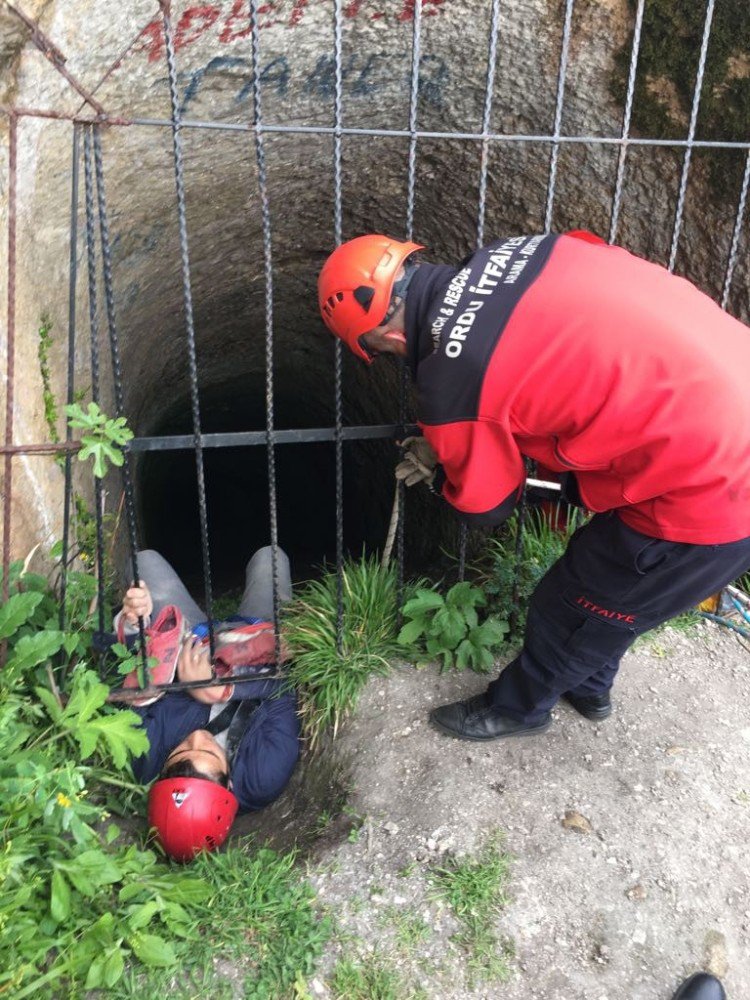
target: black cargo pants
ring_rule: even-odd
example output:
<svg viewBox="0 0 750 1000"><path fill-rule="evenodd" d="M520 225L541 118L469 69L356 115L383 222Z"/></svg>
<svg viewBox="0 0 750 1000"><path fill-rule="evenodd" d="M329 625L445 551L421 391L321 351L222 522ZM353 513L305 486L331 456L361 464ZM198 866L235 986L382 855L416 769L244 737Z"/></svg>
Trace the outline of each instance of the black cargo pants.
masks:
<svg viewBox="0 0 750 1000"><path fill-rule="evenodd" d="M626 526L615 513L597 515L574 533L564 554L539 583L531 599L522 651L487 688L493 704L504 715L530 724L539 721L565 692L584 697L605 693L612 686L621 658L636 637L695 605L741 575L750 565L750 538L726 544L696 545L648 537Z"/></svg>

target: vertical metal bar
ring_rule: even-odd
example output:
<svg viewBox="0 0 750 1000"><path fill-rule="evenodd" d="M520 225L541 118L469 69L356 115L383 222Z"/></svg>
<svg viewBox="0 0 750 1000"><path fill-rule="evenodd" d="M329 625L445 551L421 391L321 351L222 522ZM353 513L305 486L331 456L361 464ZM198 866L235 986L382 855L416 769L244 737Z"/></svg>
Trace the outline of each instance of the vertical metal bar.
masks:
<svg viewBox="0 0 750 1000"><path fill-rule="evenodd" d="M98 125L93 125L93 145L101 245L102 265L107 321L110 342L116 411L117 416L125 416L122 371L115 311L112 272L111 247L105 189L100 130ZM136 583L140 580L138 566L136 521L133 485L130 462L130 452L125 450L122 472L133 579ZM145 679L148 675L145 635L143 618L139 616L138 623L141 654Z"/></svg>
<svg viewBox="0 0 750 1000"><path fill-rule="evenodd" d="M188 235L187 231L181 127L175 58L174 42L168 3L163 3L162 8L171 108L173 147L173 160L176 192L186 335L196 470L206 611L208 622L209 643L210 653L213 659L215 647L209 537L200 407L197 356L195 338Z"/></svg>
<svg viewBox="0 0 750 1000"><path fill-rule="evenodd" d="M414 6L414 14L412 26L412 47L409 113L409 130L410 134L408 158L406 222L405 235L406 241L413 241L416 182L416 162L420 64L421 58L421 32L422 4L420 0ZM397 576L396 587L397 627L401 628L404 590L405 530L407 492L403 480L399 480L396 487L398 500L398 513L396 543L397 547ZM399 358L399 379L398 408L399 438L403 441L407 420L407 401L410 376L405 359Z"/></svg>
<svg viewBox="0 0 750 1000"><path fill-rule="evenodd" d="M548 234L551 230L559 151L566 75L571 31L572 15L575 0L566 0L566 7L563 31L559 69L555 117L554 122L547 197L544 227L544 232Z"/></svg>
<svg viewBox="0 0 750 1000"><path fill-rule="evenodd" d="M477 232L477 248L483 246L486 214L486 197L490 146L489 137L493 103L496 71L500 0L492 0L489 34L485 96L482 121L482 137L480 151L480 167L478 197ZM468 530L467 524L462 521L459 526L459 545L458 578L462 582L465 577Z"/></svg>
<svg viewBox="0 0 750 1000"><path fill-rule="evenodd" d="M747 198L750 181L750 150L748 150L738 204L733 233L724 281L721 303L722 308L726 309L733 275L737 260Z"/></svg>
<svg viewBox="0 0 750 1000"><path fill-rule="evenodd" d="M278 520L274 436L273 319L273 273L272 232L262 120L262 101L260 77L260 56L258 10L258 0L250 0L252 68L253 120L259 196L261 207L264 259L265 297L266 434L267 438L268 477L273 587L273 609L275 640L275 661L278 667L281 662L281 650L279 625L278 564Z"/></svg>
<svg viewBox="0 0 750 1000"><path fill-rule="evenodd" d="M66 398L68 406L74 402L76 323L77 262L80 141L80 125L73 125L71 185L69 272L67 388ZM72 454L67 450L64 461L64 497L60 587L59 628L64 632L66 625L66 608L69 532L71 513L72 489ZM72 438L72 431L66 419L65 442L69 443Z"/></svg>
<svg viewBox="0 0 750 1000"><path fill-rule="evenodd" d="M668 269L671 273L675 267L679 238L681 230L689 171L700 103L701 93L708 46L710 36L715 0L708 0L694 93L687 139L687 146L685 150L676 211Z"/></svg>
<svg viewBox="0 0 750 1000"><path fill-rule="evenodd" d="M619 150L618 162L608 240L611 245L615 240L619 221L627 152L627 140L629 135L641 38L645 0L638 0L635 22L625 106L621 133L622 143Z"/></svg>
<svg viewBox="0 0 750 1000"><path fill-rule="evenodd" d="M5 386L6 390L5 429L5 444L8 449L13 443L14 376L15 368L15 306L16 284L16 233L17 211L17 135L18 117L12 111L9 116L9 170L8 203L7 338L7 352ZM12 493L12 455L6 450L4 461L3 549L2 556L2 600L7 603L9 592ZM0 650L4 661L5 647L4 642Z"/></svg>
<svg viewBox="0 0 750 1000"><path fill-rule="evenodd" d="M335 439L336 547L337 600L336 642L339 655L343 648L343 442L342 434L343 422L343 354L341 341L336 337L334 348ZM333 117L334 123L333 155L334 183L334 242L338 247L342 240L342 175L341 171L342 139L342 19L341 0L334 0L334 69L335 77Z"/></svg>
<svg viewBox="0 0 750 1000"><path fill-rule="evenodd" d="M94 182L92 160L92 136L91 129L87 127L84 137L84 166L88 299L90 342L91 398L97 406L100 402L99 335L95 222L94 195ZM104 490L102 480L94 476L98 612L99 632L105 632L104 605L104 581L105 569L103 524L104 502Z"/></svg>
<svg viewBox="0 0 750 1000"><path fill-rule="evenodd" d="M481 247L484 242L484 235L486 204L486 196L489 160L489 131L490 133L496 69L499 19L500 0L492 0L488 56L487 75L484 108L482 122L482 135L480 159L479 196L477 228L477 248Z"/></svg>

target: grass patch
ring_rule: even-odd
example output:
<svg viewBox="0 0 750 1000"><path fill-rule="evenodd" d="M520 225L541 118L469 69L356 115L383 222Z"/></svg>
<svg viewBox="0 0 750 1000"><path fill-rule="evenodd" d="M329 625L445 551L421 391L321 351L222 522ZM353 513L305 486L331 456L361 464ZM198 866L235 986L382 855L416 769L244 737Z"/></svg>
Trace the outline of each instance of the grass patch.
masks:
<svg viewBox="0 0 750 1000"><path fill-rule="evenodd" d="M382 568L375 557L363 557L358 561L346 561L343 570L343 621L340 651L337 647L337 577L335 572L326 572L321 578L304 584L299 595L282 610L282 626L285 638L293 652L289 673L290 681L299 691L301 709L307 735L313 746L325 730L332 726L334 736L342 719L355 705L359 694L371 675L385 675L390 669L389 658L400 653L396 640L397 610L396 567Z"/></svg>
<svg viewBox="0 0 750 1000"><path fill-rule="evenodd" d="M388 906L381 916L381 923L385 926L393 929L395 941L403 952L410 954L419 946L428 940L432 932L430 927L420 915L411 910L396 906Z"/></svg>
<svg viewBox="0 0 750 1000"><path fill-rule="evenodd" d="M236 995L237 984L242 983L242 996L259 1000L286 1000L295 995L295 985L309 977L332 931L330 918L318 916L313 906L314 893L310 885L301 879L294 852L280 855L266 847L249 853L246 846L210 856L201 856L191 867L191 874L197 875L209 888L199 912L195 912L194 935L175 984L173 971L140 975L132 974L122 980L117 997L172 996L221 998Z"/></svg>
<svg viewBox="0 0 750 1000"><path fill-rule="evenodd" d="M434 896L449 903L462 928L456 940L467 952L470 977L485 980L504 980L508 977L513 950L510 942L499 940L492 927L508 901L506 891L509 880L511 857L503 848L501 836L495 833L476 858L455 859L432 869L429 876L434 888Z"/></svg>
<svg viewBox="0 0 750 1000"><path fill-rule="evenodd" d="M428 1000L424 991L407 984L396 970L387 964L378 955L361 961L348 958L339 960L333 971L329 985L335 1000Z"/></svg>

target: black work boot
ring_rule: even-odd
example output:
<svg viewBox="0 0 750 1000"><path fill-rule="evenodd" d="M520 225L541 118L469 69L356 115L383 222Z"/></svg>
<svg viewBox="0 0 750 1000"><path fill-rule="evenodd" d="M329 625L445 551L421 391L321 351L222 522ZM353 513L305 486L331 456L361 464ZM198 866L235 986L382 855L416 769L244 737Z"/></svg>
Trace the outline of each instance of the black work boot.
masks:
<svg viewBox="0 0 750 1000"><path fill-rule="evenodd" d="M538 723L530 724L519 722L501 714L497 709L493 708L486 694L481 694L466 700L438 707L430 713L430 723L440 731L456 738L473 741L486 741L516 736L532 735L544 732L551 725L551 717L549 713Z"/></svg>
<svg viewBox="0 0 750 1000"><path fill-rule="evenodd" d="M612 712L612 704L609 691L603 694L587 696L576 696L570 693L565 693L562 697L580 714L592 721L600 721L607 718Z"/></svg>
<svg viewBox="0 0 750 1000"><path fill-rule="evenodd" d="M713 976L706 973L699 973L692 976L683 983L674 995L673 1000L726 1000L726 994L719 980Z"/></svg>

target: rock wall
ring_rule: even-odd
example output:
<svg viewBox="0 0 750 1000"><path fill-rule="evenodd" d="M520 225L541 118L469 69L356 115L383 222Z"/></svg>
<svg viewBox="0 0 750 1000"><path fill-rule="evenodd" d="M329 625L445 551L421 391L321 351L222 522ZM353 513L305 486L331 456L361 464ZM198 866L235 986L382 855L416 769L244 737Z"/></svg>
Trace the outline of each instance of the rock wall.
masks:
<svg viewBox="0 0 750 1000"><path fill-rule="evenodd" d="M265 349L263 258L255 154L251 133L183 129L193 299L206 430L260 427ZM118 323L122 340L128 417L138 435L185 428L189 403L171 132L153 124L105 128L103 141ZM277 426L322 426L333 417L333 350L315 311L315 274L332 245L334 194L330 135L266 134L275 278L275 383L279 398ZM15 441L47 440L36 351L41 315L52 318L57 394L64 395L72 129L70 123L24 118L19 123L18 246ZM113 117L167 119L170 114L162 32L153 0L114 5L86 0L26 1L25 9L68 57L66 65ZM330 126L333 122L334 78L332 4L319 0L273 0L261 7L260 65L265 123ZM414 0L353 0L343 5L342 68L344 126L382 129L407 128ZM202 5L174 4L173 13L184 119L246 124L251 118L251 44L245 0L216 0ZM418 120L423 131L480 131L485 98L489 0L424 0ZM558 0L515 0L501 5L492 129L525 134L549 134L553 127L564 4ZM633 14L628 0L579 0L574 12L562 127L563 134L618 135L623 111L611 95L615 56L629 42ZM421 139L417 146L414 232L434 259L459 259L475 244L480 150L476 140ZM343 138L343 238L370 230L403 235L407 193L408 138L357 136ZM629 156L618 241L661 262L668 257L682 156L672 151L633 148ZM539 230L543 224L550 156L548 142L496 143L491 146L485 235ZM718 199L708 186L705 164L695 157L677 267L715 296L720 290L738 194L735 186ZM564 145L560 153L553 228L586 227L607 234L618 150L588 143ZM0 92L7 103L76 112L83 102L28 40L28 33L6 10L0 22ZM62 476L50 458L16 458L13 550L20 553L60 532ZM392 496L382 447L347 445L347 470L356 534L371 504L370 541L384 529ZM346 422L381 423L395 418L396 371L385 370L373 377L347 356L344 371ZM77 385L89 385L84 243L79 239ZM747 255L742 253L734 281L730 308L747 321L749 312ZM2 233L7 219L7 128L2 142ZM430 520L419 545L426 552L445 526ZM284 479L290 491L309 491L309 483L295 481L293 459ZM212 517L223 519L219 490ZM0 268L0 292L4 298L6 273ZM0 363L5 364L5 328Z"/></svg>

